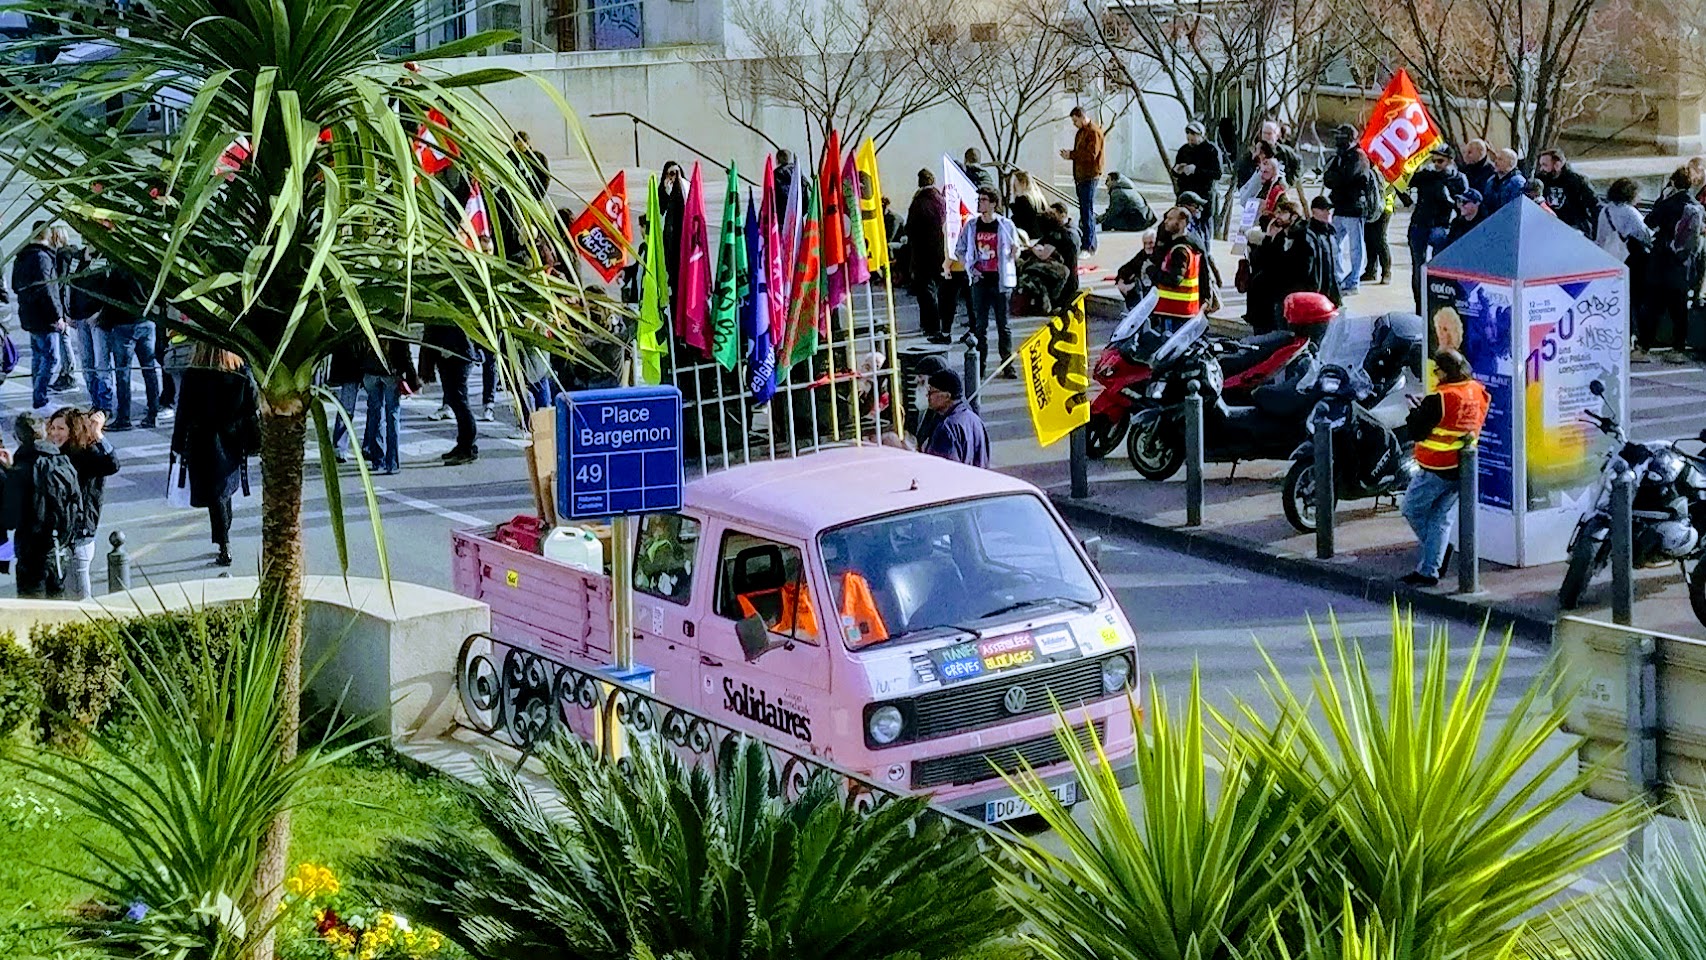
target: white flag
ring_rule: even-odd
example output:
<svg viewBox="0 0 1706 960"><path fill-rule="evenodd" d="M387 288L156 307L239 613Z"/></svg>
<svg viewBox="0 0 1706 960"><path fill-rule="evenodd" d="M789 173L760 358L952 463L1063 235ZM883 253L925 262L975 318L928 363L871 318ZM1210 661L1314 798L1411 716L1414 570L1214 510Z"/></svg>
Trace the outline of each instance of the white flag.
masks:
<svg viewBox="0 0 1706 960"><path fill-rule="evenodd" d="M945 204L945 233L946 247L945 256L950 256L956 245L963 224L976 216L976 189L964 173L946 152L943 156L943 176L942 180Z"/></svg>

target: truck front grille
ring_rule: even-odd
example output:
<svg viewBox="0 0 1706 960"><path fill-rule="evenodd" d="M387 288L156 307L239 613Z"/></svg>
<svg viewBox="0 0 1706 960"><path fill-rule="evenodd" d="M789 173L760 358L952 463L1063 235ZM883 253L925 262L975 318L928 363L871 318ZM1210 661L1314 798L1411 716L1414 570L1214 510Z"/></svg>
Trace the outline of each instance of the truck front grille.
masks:
<svg viewBox="0 0 1706 960"><path fill-rule="evenodd" d="M1085 658L1016 676L1007 681L997 677L952 686L917 697L914 702L913 739L923 740L1000 724L1014 719L1054 712L1057 707L1067 711L1110 696L1104 691L1101 669L1104 658ZM1008 712L1004 704L1008 691L1015 686L1023 687L1025 708L1016 714Z"/></svg>
<svg viewBox="0 0 1706 960"><path fill-rule="evenodd" d="M1021 770L1025 762L1038 769L1065 761L1068 755L1054 732L1042 736L977 752L920 760L912 765L912 785L915 790L983 781L998 776L997 771L1011 775ZM1075 725L1073 729L1079 744L1088 750L1090 745L1090 731L1084 725ZM1093 725L1096 737L1105 741L1106 720L1097 720Z"/></svg>

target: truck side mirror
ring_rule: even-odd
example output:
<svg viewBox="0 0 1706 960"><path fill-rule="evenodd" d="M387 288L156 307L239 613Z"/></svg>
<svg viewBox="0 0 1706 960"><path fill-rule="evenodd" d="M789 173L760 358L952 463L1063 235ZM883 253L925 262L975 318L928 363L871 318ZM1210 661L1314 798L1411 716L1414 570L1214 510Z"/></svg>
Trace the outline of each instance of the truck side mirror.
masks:
<svg viewBox="0 0 1706 960"><path fill-rule="evenodd" d="M770 648L769 630L762 617L756 614L737 621L736 632L746 659L750 662L757 659Z"/></svg>
<svg viewBox="0 0 1706 960"><path fill-rule="evenodd" d="M1101 568L1103 541L1100 536L1093 536L1079 540L1081 545L1094 567L1100 571Z"/></svg>

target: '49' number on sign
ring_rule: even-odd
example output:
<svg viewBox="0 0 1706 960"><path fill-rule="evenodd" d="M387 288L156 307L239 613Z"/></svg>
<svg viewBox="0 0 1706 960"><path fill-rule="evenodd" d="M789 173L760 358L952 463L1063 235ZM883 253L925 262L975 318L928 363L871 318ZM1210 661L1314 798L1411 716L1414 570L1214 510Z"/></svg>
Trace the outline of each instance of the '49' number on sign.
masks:
<svg viewBox="0 0 1706 960"><path fill-rule="evenodd" d="M575 478L578 483L600 483L604 478L604 470L603 465L595 463L581 465L576 472Z"/></svg>

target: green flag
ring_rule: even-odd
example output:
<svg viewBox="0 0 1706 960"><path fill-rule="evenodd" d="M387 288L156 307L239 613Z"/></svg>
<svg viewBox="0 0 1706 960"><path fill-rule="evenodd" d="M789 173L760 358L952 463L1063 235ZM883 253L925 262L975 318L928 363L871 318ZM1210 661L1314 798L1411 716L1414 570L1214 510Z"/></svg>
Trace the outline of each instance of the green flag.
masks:
<svg viewBox="0 0 1706 960"><path fill-rule="evenodd" d="M739 308L742 278L747 274L743 225L741 221L737 171L732 160L729 167L722 222L716 278L712 292L711 319L711 353L714 360L728 370L734 370L739 360Z"/></svg>
<svg viewBox="0 0 1706 960"><path fill-rule="evenodd" d="M642 269L642 285L636 337L639 356L639 379L642 384L654 385L662 383L661 361L664 349L661 339L664 323L663 318L670 302L662 228L662 212L659 200L657 176L652 175L648 187L647 226L645 239L646 251Z"/></svg>

